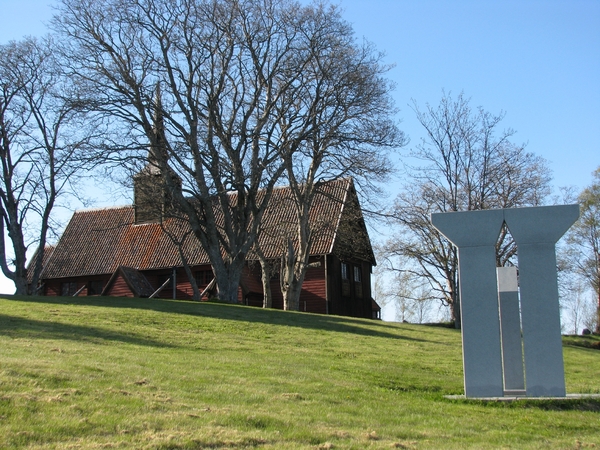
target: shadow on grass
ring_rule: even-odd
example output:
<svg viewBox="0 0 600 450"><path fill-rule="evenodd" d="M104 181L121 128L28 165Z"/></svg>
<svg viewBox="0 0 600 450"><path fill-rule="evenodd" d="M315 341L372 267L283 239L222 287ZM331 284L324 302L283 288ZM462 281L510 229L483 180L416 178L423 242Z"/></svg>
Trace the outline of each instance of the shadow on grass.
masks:
<svg viewBox="0 0 600 450"><path fill-rule="evenodd" d="M374 337L423 342L431 342L427 340L388 332L388 327L380 322L339 316L291 312L271 309L265 309L240 305L174 300L138 298L108 297L82 297L78 298L64 297L36 297L4 296L8 300L12 299L23 302L54 304L95 306L138 309L230 320L262 323L319 330L325 330Z"/></svg>
<svg viewBox="0 0 600 450"><path fill-rule="evenodd" d="M115 341L138 345L157 347L174 347L165 343L137 336L133 334L119 333L95 327L68 324L64 324L51 321L45 321L0 314L0 334L14 338L43 339L59 339L100 343L107 341Z"/></svg>
<svg viewBox="0 0 600 450"><path fill-rule="evenodd" d="M600 336L596 335L587 335L583 336L575 335L567 335L563 337L563 341L564 345L574 347L584 348L590 350L600 350Z"/></svg>
<svg viewBox="0 0 600 450"><path fill-rule="evenodd" d="M445 399L445 401L449 401L453 403L463 403L474 404L486 407L495 408L524 409L538 409L546 411L573 411L600 412L600 399L594 398L569 398L567 399L520 399L516 401L485 401L474 399L451 400Z"/></svg>

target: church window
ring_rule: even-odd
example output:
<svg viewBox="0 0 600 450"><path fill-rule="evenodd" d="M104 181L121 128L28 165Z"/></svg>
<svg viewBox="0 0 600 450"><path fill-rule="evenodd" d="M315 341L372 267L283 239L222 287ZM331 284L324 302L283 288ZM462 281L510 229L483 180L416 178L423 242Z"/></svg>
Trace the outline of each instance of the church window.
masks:
<svg viewBox="0 0 600 450"><path fill-rule="evenodd" d="M73 296L77 291L77 283L75 282L64 282L62 283L61 284L61 296Z"/></svg>
<svg viewBox="0 0 600 450"><path fill-rule="evenodd" d="M104 283L105 282L96 280L94 281L90 281L88 284L88 290L87 294L88 296L97 295L101 295L102 291L104 287Z"/></svg>

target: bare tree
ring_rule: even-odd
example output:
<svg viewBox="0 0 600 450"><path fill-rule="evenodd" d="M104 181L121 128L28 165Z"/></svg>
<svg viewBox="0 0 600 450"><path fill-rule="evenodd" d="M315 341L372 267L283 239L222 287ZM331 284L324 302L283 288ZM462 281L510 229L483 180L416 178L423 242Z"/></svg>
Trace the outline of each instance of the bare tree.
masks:
<svg viewBox="0 0 600 450"><path fill-rule="evenodd" d="M297 82L293 75L301 71L304 63L298 52L302 18L300 6L288 2L164 0L153 0L88 2L79 0L64 0L55 24L68 41L64 51L71 57L71 74L88 85L93 96L90 101L100 113L118 119L126 140L115 143L121 159L129 164L132 154L124 151L142 149L149 140L152 146L158 144L151 118L159 108L164 122L164 132L160 144L167 150L155 162L162 174L176 173L182 181L181 188L167 175L164 180L179 207L187 216L195 235L209 255L214 270L221 300L237 302L237 291L245 257L256 237L259 223L273 188L283 170L280 155L288 146L283 140L275 107L284 101L284 93ZM153 91L158 83L163 88L161 105L153 100Z"/></svg>
<svg viewBox="0 0 600 450"><path fill-rule="evenodd" d="M121 128L113 146L118 151L115 158L129 164L149 142L156 146L157 135L153 132L152 117L159 108L164 122L164 135L159 139L166 150L155 161L180 210L186 214L196 237L207 252L214 270L221 299L235 303L243 264L257 237L261 220L274 188L295 153L318 139L317 129L340 129L330 139L341 136L340 122L342 115L352 116L344 121L357 126L356 113L345 96L379 94L372 90L336 91L337 97L327 92L306 96L319 82L319 65L327 65L330 58L354 64L354 77L337 78L346 87L363 83L363 78L378 75L359 71L370 69L368 53L364 54L365 61L359 68L359 48L346 37L335 39L335 31L348 28L336 11L320 4L305 6L291 0L110 0L94 2L84 0L63 0L54 24L66 39L63 50L70 58L70 74L89 88L90 100L96 111L115 121L115 129ZM336 149L343 158L342 146L334 141L317 145L329 151ZM162 87L162 104L152 100L156 84ZM337 123L327 124L326 111L340 111L332 116ZM170 173L175 173L183 183L174 183ZM349 54L345 59L336 55Z"/></svg>
<svg viewBox="0 0 600 450"><path fill-rule="evenodd" d="M283 116L286 132L300 144L294 151L286 154L285 166L297 222L292 233L288 238L281 267L280 277L285 309L298 309L300 293L309 262L310 251L314 235L326 224L310 219L310 212L316 195L329 195L320 189L326 181L342 177L352 177L365 188L374 188L373 180L384 181L392 168L385 150L405 145L405 137L392 118L396 111L390 95L393 85L383 77L389 68L382 63L382 56L368 43L356 44L351 26L341 18L339 8L333 7L325 8L321 6L313 11L312 29L305 31L311 34L310 49L312 57L301 74L301 88Z"/></svg>
<svg viewBox="0 0 600 450"><path fill-rule="evenodd" d="M564 254L557 255L559 273L558 274L559 297L561 314L561 331L564 333L577 334L582 325L584 318L586 306L586 290L582 280L570 271L565 271L563 266L568 263L562 257Z"/></svg>
<svg viewBox="0 0 600 450"><path fill-rule="evenodd" d="M395 321L400 322L425 323L430 320L432 305L436 298L432 295L430 285L426 279L414 277L407 271L397 271L390 276L389 270L385 263L377 266L374 271L373 297L381 307L393 306L395 310ZM382 249L378 248L378 259L385 259L385 256L381 255Z"/></svg>
<svg viewBox="0 0 600 450"><path fill-rule="evenodd" d="M84 120L79 103L72 95L73 87L63 75L60 63L54 55L52 39L37 40L31 38L0 46L0 233L0 264L3 274L15 283L16 295L34 294L41 271L47 237L52 224L52 212L60 198L69 192L73 194L72 185L85 167L85 161L78 158L79 151L93 138L94 126L85 127L86 134L82 133ZM28 275L27 252L32 245L37 250L35 259L29 266ZM7 233L11 245L9 250L5 237Z"/></svg>
<svg viewBox="0 0 600 450"><path fill-rule="evenodd" d="M385 276L381 269L381 265L374 267L372 278L372 296L375 302L383 309L388 305L391 300L390 290L388 288L388 284L387 282L389 278Z"/></svg>
<svg viewBox="0 0 600 450"><path fill-rule="evenodd" d="M578 198L580 205L580 218L570 229L566 238L566 248L564 254L566 270L575 274L582 279L595 294L597 300L596 321L596 332L600 334L600 167L594 171L592 184L581 192Z"/></svg>
<svg viewBox="0 0 600 450"><path fill-rule="evenodd" d="M414 110L427 135L411 154L417 165L407 167L405 176L406 182L391 211L392 221L398 228L397 234L388 242L388 260L393 271L405 271L415 277L423 277L428 280L438 299L450 307L453 320L460 327L460 308L457 253L455 247L431 225L430 217L432 213L540 205L549 192L549 171L543 159L510 142L514 132L510 130L500 131L499 126L504 114L494 115L481 109L472 110L467 99L461 94L455 99L445 93L437 109L429 106L423 111L414 103ZM507 229L503 228L497 245L498 265L511 264L516 250Z"/></svg>

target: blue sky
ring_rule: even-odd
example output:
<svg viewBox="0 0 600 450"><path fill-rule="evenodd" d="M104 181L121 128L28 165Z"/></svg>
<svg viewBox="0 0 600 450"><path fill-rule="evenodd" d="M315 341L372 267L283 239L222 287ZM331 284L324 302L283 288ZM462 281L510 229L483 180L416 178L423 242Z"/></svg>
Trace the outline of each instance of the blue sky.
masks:
<svg viewBox="0 0 600 450"><path fill-rule="evenodd" d="M461 90L470 98L473 106L481 106L493 113L506 111L503 127L516 129L515 143L527 143L529 150L544 157L550 162L556 186L574 185L581 188L590 183L592 170L600 165L600 0L583 0L339 0L346 19L353 24L357 36L366 38L387 54L386 61L396 66L388 74L397 84L395 96L403 129L411 139L409 147L417 143L422 133L409 106L412 98L421 105L438 103L444 89L457 95ZM49 21L52 15L51 0L0 0L0 44L29 34L37 35L45 33L44 23Z"/></svg>
<svg viewBox="0 0 600 450"><path fill-rule="evenodd" d="M518 143L527 143L528 150L545 157L551 164L556 186L575 185L581 188L591 181L591 171L600 164L600 2L596 0L443 1L433 0L407 1L382 0L368 2L360 0L342 0L346 19L353 23L358 35L363 35L387 53L388 61L397 65L389 75L398 83L395 96L405 130L410 136L412 145L419 141L421 131L408 104L414 99L421 105L438 103L444 89L457 95L461 91L471 98L472 106L482 106L490 112L507 112L502 126L517 130L514 140Z"/></svg>
<svg viewBox="0 0 600 450"><path fill-rule="evenodd" d="M502 127L516 129L514 143L526 143L528 150L546 158L553 172L555 186L575 186L580 189L591 183L591 172L600 165L600 0L452 0L339 0L346 19L353 24L357 36L373 42L378 49L386 53L386 62L396 65L388 74L397 84L394 96L400 111L401 127L412 141L402 154L419 142L422 132L409 105L413 98L421 107L428 103L437 106L443 90L457 94L463 90L473 106L481 106L492 113L507 112ZM39 35L45 33L44 22L51 20L51 0L0 0L0 44L27 35Z"/></svg>

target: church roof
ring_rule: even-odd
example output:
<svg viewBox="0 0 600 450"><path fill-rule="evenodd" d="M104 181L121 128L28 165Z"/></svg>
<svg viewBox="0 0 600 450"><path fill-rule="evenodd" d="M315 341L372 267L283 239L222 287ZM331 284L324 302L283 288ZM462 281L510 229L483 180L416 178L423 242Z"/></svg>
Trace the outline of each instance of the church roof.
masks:
<svg viewBox="0 0 600 450"><path fill-rule="evenodd" d="M42 275L43 279L63 278L88 275L112 274L121 266L143 270L169 268L182 265L176 241L183 242L182 249L190 266L209 264L209 258L199 242L192 233L188 223L180 219L167 219L162 223L135 224L133 206L78 211L75 212L47 263ZM332 253L341 218L350 193L353 201L357 202L351 179L340 179L323 184L315 198L309 214L314 239L310 254L319 255ZM275 188L261 224L262 231L259 240L259 245L267 258L280 258L289 236L293 239L297 221L290 188ZM372 259L372 255L364 259Z"/></svg>

